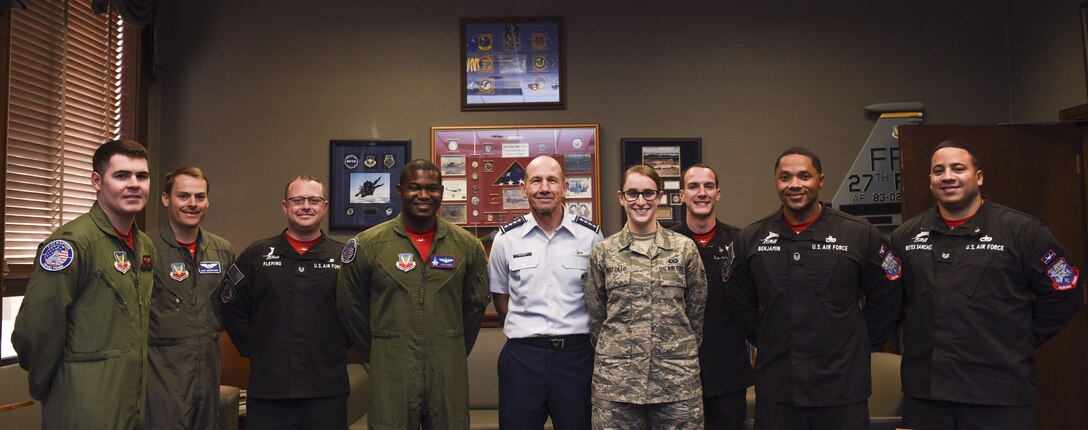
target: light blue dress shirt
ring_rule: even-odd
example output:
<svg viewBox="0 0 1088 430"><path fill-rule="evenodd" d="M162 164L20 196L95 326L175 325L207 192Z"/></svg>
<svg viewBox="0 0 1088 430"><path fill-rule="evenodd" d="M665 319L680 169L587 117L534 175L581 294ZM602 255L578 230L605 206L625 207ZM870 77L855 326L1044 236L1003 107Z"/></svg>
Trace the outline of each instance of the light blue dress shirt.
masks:
<svg viewBox="0 0 1088 430"><path fill-rule="evenodd" d="M490 288L493 293L509 295L509 310L505 320L504 333L509 338L521 338L589 333L589 320L583 296L582 276L586 271L593 245L604 239L599 229L587 221L577 222L574 215L567 214L550 239L530 214L526 214L524 223L499 232L492 245L489 262Z"/></svg>

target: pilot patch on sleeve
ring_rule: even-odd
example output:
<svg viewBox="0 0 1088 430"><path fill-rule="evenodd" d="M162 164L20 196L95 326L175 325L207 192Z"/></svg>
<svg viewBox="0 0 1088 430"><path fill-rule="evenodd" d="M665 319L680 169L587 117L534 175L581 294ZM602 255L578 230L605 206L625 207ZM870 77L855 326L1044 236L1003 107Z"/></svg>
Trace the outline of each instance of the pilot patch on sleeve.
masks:
<svg viewBox="0 0 1088 430"><path fill-rule="evenodd" d="M879 254L881 258L881 265L887 279L891 281L899 279L902 273L902 268L901 261L892 251L881 244Z"/></svg>
<svg viewBox="0 0 1088 430"><path fill-rule="evenodd" d="M44 246L39 259L39 263L44 270L51 271L59 271L68 267L74 260L74 248L66 241L57 239Z"/></svg>
<svg viewBox="0 0 1088 430"><path fill-rule="evenodd" d="M341 254L341 260L343 264L347 264L352 262L356 256L357 246L357 241L353 238L346 242Z"/></svg>
<svg viewBox="0 0 1088 430"><path fill-rule="evenodd" d="M1052 287L1058 291L1066 291L1076 288L1079 277L1079 271L1076 267L1071 265L1066 262L1065 258L1057 258L1047 269L1047 274L1052 282Z"/></svg>

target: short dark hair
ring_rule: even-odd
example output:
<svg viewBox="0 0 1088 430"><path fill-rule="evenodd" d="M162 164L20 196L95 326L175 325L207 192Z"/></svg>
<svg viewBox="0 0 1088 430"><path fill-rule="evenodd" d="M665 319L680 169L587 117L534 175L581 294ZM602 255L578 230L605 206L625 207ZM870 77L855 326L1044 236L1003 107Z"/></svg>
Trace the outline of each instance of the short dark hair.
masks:
<svg viewBox="0 0 1088 430"><path fill-rule="evenodd" d="M663 191L663 186L661 177L655 169L649 166L642 164L638 164L630 167L623 174L620 184L622 188L628 177L634 174L640 174L648 177L654 181L657 191Z"/></svg>
<svg viewBox="0 0 1088 430"><path fill-rule="evenodd" d="M187 175L204 181L206 185L206 191L210 191L210 182L200 168L193 166L183 166L172 170L167 173L164 178L164 193L171 194L176 177L180 175Z"/></svg>
<svg viewBox="0 0 1088 430"><path fill-rule="evenodd" d="M775 163L774 170L779 169L780 160L786 156L791 155L801 155L810 158L812 164L816 170L816 174L822 174L822 165L819 157L809 149L804 147L791 147L780 154Z"/></svg>
<svg viewBox="0 0 1088 430"><path fill-rule="evenodd" d="M683 172L681 177L682 181L681 185L686 187L687 180L686 176L692 169L697 168L703 168L707 169L711 171L714 177L715 188L719 186L719 180L717 172L713 168L708 165L704 163L695 163L690 166Z"/></svg>
<svg viewBox="0 0 1088 430"><path fill-rule="evenodd" d="M138 142L127 140L115 140L104 143L95 150L92 160L92 168L94 172L100 175L104 175L107 167L112 156L119 154L132 158L147 160L149 155L145 147Z"/></svg>
<svg viewBox="0 0 1088 430"><path fill-rule="evenodd" d="M437 176L438 183L442 184L442 176L438 167L428 160L420 158L421 159L415 159L405 164L401 171L398 184L403 187L408 180L408 172L416 170L429 171L434 172Z"/></svg>
<svg viewBox="0 0 1088 430"><path fill-rule="evenodd" d="M324 197L327 191L324 183L315 177L308 175L299 175L290 180L286 185L284 189L284 197L287 198L287 193L289 189L290 185L297 181L312 181L317 183L321 185L322 191L322 196Z"/></svg>
<svg viewBox="0 0 1088 430"><path fill-rule="evenodd" d="M966 151L970 157L973 165L976 170L981 170L981 161L975 148L969 144L960 141L952 140L946 140L936 145L932 152L934 153L941 149L948 148L957 148Z"/></svg>

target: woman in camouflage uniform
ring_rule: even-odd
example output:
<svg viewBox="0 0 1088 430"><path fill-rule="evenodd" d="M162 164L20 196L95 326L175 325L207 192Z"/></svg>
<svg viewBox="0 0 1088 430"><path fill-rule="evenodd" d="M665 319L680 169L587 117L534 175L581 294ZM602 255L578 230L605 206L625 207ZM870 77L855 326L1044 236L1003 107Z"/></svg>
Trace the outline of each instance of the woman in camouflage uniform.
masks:
<svg viewBox="0 0 1088 430"><path fill-rule="evenodd" d="M623 230L594 245L584 287L590 319L590 337L595 346L592 419L594 429L619 428L643 428L647 424L653 429L701 429L703 418L698 348L702 337L703 316L707 292L704 270L696 245L689 238L661 227L656 221L655 211L662 195L662 181L654 168L637 164L624 173L622 190L616 195L628 218Z"/></svg>

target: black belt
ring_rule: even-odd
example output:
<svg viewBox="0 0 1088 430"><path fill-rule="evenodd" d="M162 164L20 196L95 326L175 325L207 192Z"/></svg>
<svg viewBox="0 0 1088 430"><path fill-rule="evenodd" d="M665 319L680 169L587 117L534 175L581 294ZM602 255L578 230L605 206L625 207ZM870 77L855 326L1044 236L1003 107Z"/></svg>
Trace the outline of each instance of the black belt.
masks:
<svg viewBox="0 0 1088 430"><path fill-rule="evenodd" d="M589 335L585 334L572 334L574 335L546 336L523 338L511 338L509 341L524 345L552 349L557 350L589 343Z"/></svg>

